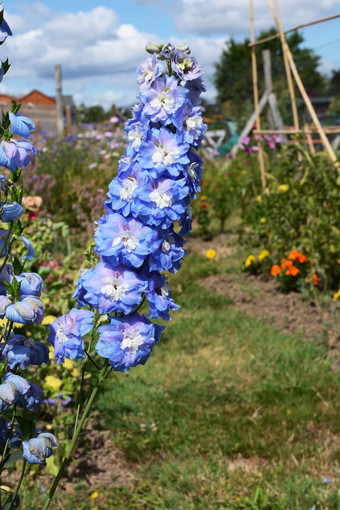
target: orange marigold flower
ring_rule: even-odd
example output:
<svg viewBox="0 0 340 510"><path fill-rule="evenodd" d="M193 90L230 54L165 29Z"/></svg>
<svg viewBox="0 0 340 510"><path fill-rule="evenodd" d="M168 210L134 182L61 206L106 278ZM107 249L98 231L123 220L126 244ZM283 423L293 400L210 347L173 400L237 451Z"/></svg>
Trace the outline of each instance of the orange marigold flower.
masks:
<svg viewBox="0 0 340 510"><path fill-rule="evenodd" d="M281 262L281 267L282 269L289 268L293 265L293 261L288 259L282 259Z"/></svg>
<svg viewBox="0 0 340 510"><path fill-rule="evenodd" d="M285 274L287 275L296 276L300 271L299 269L294 266L290 266L287 270Z"/></svg>
<svg viewBox="0 0 340 510"><path fill-rule="evenodd" d="M298 260L300 263L304 263L307 262L307 258L304 254L300 254L298 258Z"/></svg>
<svg viewBox="0 0 340 510"><path fill-rule="evenodd" d="M209 208L209 204L207 203L202 203L201 202L200 207L202 210L207 210Z"/></svg>
<svg viewBox="0 0 340 510"><path fill-rule="evenodd" d="M288 258L292 260L296 260L301 254L298 250L292 250L289 255Z"/></svg>
<svg viewBox="0 0 340 510"><path fill-rule="evenodd" d="M318 277L316 273L315 272L312 276L313 282L315 286L317 286L319 282L318 281Z"/></svg>
<svg viewBox="0 0 340 510"><path fill-rule="evenodd" d="M207 197L205 196L201 196L200 199L202 201L207 201Z"/></svg>
<svg viewBox="0 0 340 510"><path fill-rule="evenodd" d="M309 278L307 276L304 280L305 282L309 282Z"/></svg>
<svg viewBox="0 0 340 510"><path fill-rule="evenodd" d="M276 264L272 266L271 271L271 275L273 276L277 276L281 273L281 269L279 265Z"/></svg>

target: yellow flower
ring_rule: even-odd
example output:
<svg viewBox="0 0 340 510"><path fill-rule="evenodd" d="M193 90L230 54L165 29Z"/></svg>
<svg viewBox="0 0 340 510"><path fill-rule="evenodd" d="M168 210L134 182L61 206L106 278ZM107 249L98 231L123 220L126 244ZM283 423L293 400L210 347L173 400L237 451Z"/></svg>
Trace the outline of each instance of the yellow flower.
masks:
<svg viewBox="0 0 340 510"><path fill-rule="evenodd" d="M73 363L69 358L65 358L65 360L64 364L63 364L66 369L72 370L73 368Z"/></svg>
<svg viewBox="0 0 340 510"><path fill-rule="evenodd" d="M245 267L247 267L251 265L256 259L254 255L252 255L252 254L248 256L245 262Z"/></svg>
<svg viewBox="0 0 340 510"><path fill-rule="evenodd" d="M339 288L338 292L336 292L333 296L333 301L335 301L340 298L340 290Z"/></svg>
<svg viewBox="0 0 340 510"><path fill-rule="evenodd" d="M52 360L54 355L54 348L51 344L49 347L49 359Z"/></svg>
<svg viewBox="0 0 340 510"><path fill-rule="evenodd" d="M56 317L52 315L46 315L43 319L41 324L43 325L47 325L51 324L55 321L57 317Z"/></svg>
<svg viewBox="0 0 340 510"><path fill-rule="evenodd" d="M4 319L0 319L0 327L4 327L8 325L9 321L5 318ZM24 324L17 323L13 323L13 327L17 328L21 328L24 327Z"/></svg>
<svg viewBox="0 0 340 510"><path fill-rule="evenodd" d="M260 221L261 224L265 224L266 222L266 218L261 218Z"/></svg>
<svg viewBox="0 0 340 510"><path fill-rule="evenodd" d="M337 263L340 264L340 257L338 260L337 258Z"/></svg>
<svg viewBox="0 0 340 510"><path fill-rule="evenodd" d="M259 203L262 203L263 200L261 195L259 195L256 197L256 201Z"/></svg>
<svg viewBox="0 0 340 510"><path fill-rule="evenodd" d="M80 377L81 374L77 368L74 368L72 371L72 375L75 377Z"/></svg>
<svg viewBox="0 0 340 510"><path fill-rule="evenodd" d="M216 255L216 251L213 249L209 249L206 253L206 257L210 259L213 259Z"/></svg>
<svg viewBox="0 0 340 510"><path fill-rule="evenodd" d="M274 234L271 232L269 232L268 235L269 238L272 238Z"/></svg>
<svg viewBox="0 0 340 510"><path fill-rule="evenodd" d="M263 260L270 255L270 252L268 250L264 249L265 250L262 250L258 257L258 260L261 261Z"/></svg>
<svg viewBox="0 0 340 510"><path fill-rule="evenodd" d="M98 492L93 492L95 493L92 493L90 497L92 498L90 499L94 499L98 498L99 495Z"/></svg>
<svg viewBox="0 0 340 510"><path fill-rule="evenodd" d="M52 388L57 390L61 387L62 383L62 381L58 378L54 376L50 375L47 375L45 379L45 381L46 385Z"/></svg>
<svg viewBox="0 0 340 510"><path fill-rule="evenodd" d="M278 192L280 193L284 193L288 191L289 189L289 185L285 184L281 185L279 185L278 188Z"/></svg>

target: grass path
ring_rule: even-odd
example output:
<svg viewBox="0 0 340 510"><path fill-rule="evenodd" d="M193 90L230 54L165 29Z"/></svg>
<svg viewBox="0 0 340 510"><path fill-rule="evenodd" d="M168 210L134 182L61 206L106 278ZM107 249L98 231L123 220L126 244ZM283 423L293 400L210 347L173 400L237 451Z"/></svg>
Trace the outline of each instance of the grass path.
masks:
<svg viewBox="0 0 340 510"><path fill-rule="evenodd" d="M169 324L162 338L145 367L138 367L125 374L116 374L108 383L98 402L101 426L110 430L115 444L122 450L135 475L133 484L97 487L86 493L81 487L72 496L60 491L53 509L92 510L242 510L335 510L340 508L340 373L331 370L326 350L321 344L301 341L301 336L285 335L274 328L237 310L231 301L207 292L201 284L202 279L213 273L235 271L235 260L217 263L197 255L187 255L181 272L170 277L175 301L182 306ZM44 497L31 490L35 498L35 509ZM98 498L91 500L90 493L98 490ZM29 493L23 502L28 505Z"/></svg>
<svg viewBox="0 0 340 510"><path fill-rule="evenodd" d="M198 255L187 257L181 273L173 277L174 298L181 306L146 366L133 370L127 375L119 376L109 383L99 402L99 407L106 419L106 425L112 429L115 441L124 448L128 460L139 467L135 484L103 492L105 508L209 510L213 509L292 509L340 509L339 481L340 439L340 374L331 371L325 348L301 341L301 337L287 336L273 328L241 313L224 299L204 291L197 281L218 269ZM327 476L333 483L325 481Z"/></svg>

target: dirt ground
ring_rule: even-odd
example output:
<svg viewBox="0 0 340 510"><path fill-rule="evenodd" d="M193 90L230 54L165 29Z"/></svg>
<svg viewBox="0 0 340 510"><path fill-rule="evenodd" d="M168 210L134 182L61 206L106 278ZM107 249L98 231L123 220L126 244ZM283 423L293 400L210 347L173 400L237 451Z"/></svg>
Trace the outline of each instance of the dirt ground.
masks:
<svg viewBox="0 0 340 510"><path fill-rule="evenodd" d="M334 368L340 367L340 311L338 306L333 302L326 308L314 300L303 301L300 293L293 292L286 294L281 291L274 278L267 279L262 276L257 276L245 273L237 274L220 274L207 277L200 283L209 291L233 300L234 304L239 310L265 321L287 333L299 333L305 340L321 342L327 342L329 352ZM189 239L187 250L205 256L207 250L213 247L217 253L217 258L232 256L236 250L226 235L222 235L209 242L204 242L198 238Z"/></svg>

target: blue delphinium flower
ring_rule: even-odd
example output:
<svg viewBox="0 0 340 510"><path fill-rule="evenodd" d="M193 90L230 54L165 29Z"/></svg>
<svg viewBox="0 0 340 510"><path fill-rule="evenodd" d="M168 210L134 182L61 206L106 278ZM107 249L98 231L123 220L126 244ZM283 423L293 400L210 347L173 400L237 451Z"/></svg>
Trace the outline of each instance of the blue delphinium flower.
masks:
<svg viewBox="0 0 340 510"><path fill-rule="evenodd" d="M3 140L0 145L0 165L13 171L14 171L18 168L23 168L27 166L30 160L29 155L31 152L34 156L36 154L36 150L29 142L25 141L18 141L14 140L8 142Z"/></svg>
<svg viewBox="0 0 340 510"><path fill-rule="evenodd" d="M7 37L12 35L12 32L7 22L3 19L1 24L0 27L0 42L3 43Z"/></svg>
<svg viewBox="0 0 340 510"><path fill-rule="evenodd" d="M41 293L44 288L43 280L39 274L35 273L29 273L23 272L19 275L15 275L15 279L21 283L20 288L20 293L21 297L25 296L36 296L40 297Z"/></svg>
<svg viewBox="0 0 340 510"><path fill-rule="evenodd" d="M199 182L202 170L202 161L196 152L200 147L206 129L199 105L199 95L204 89L202 70L186 45L177 48L171 44L161 45L150 43L146 49L153 55L139 67L137 81L140 87L139 101L132 111L133 117L127 123L126 132L129 143L120 161L117 177L109 185L108 199L105 203L106 213L98 220L94 251L101 257L95 266L80 275L74 296L78 305L96 309L103 315L109 314L110 323L98 327L99 339L96 346L97 353L108 360L114 370L124 371L147 360L163 329L152 323L149 319L170 319L169 311L179 308L173 301L164 271L177 272L185 253L183 236L189 233L192 222L190 203L200 189ZM144 302L148 302L148 316L136 314Z"/></svg>
<svg viewBox="0 0 340 510"><path fill-rule="evenodd" d="M147 280L143 277L138 275L129 268L122 266L113 266L108 262L100 262L94 269L90 269L82 275L78 281L78 285L74 297L78 297L78 302L81 306L88 305L92 308L96 307L102 314L116 312L130 313L140 302L142 298L141 294L147 287Z"/></svg>
<svg viewBox="0 0 340 510"><path fill-rule="evenodd" d="M16 404L20 407L31 411L39 408L41 404L42 391L40 387L31 383L19 375L7 372L4 378L4 382L0 386L0 413L2 413L8 409L11 405Z"/></svg>
<svg viewBox="0 0 340 510"><path fill-rule="evenodd" d="M27 117L19 113L14 114L11 112L9 113L10 123L10 129L12 134L16 134L24 138L28 139L31 132L35 130L35 125L33 121Z"/></svg>
<svg viewBox="0 0 340 510"><path fill-rule="evenodd" d="M121 319L112 318L109 325L100 326L98 330L100 336L96 346L97 353L103 357L109 359L109 363L115 370L124 372L133 366L140 364L144 364L150 355L153 347L159 340L162 331L164 327L154 324L145 317L135 313L134 316Z"/></svg>
<svg viewBox="0 0 340 510"><path fill-rule="evenodd" d="M31 338L27 338L23 335L12 333L4 349L2 351L2 344L0 344L1 358L7 357L8 364L11 370L13 370L15 366L19 366L23 370L30 365L39 365L43 363L49 364L49 350L46 344L36 341Z"/></svg>
<svg viewBox="0 0 340 510"><path fill-rule="evenodd" d="M85 357L82 337L89 332L92 328L93 312L86 310L80 310L73 308L69 313L55 320L50 326L50 334L46 341L50 342L54 347L54 359L56 359L58 364L64 363L65 359L65 356L71 359L77 359Z"/></svg>
<svg viewBox="0 0 340 510"><path fill-rule="evenodd" d="M9 304L6 308L5 313L6 317L9 321L16 322L22 324L34 324L32 323L40 324L42 320L44 312L43 302L38 298L34 296L28 296L24 296L21 301Z"/></svg>
<svg viewBox="0 0 340 510"><path fill-rule="evenodd" d="M14 222L18 220L20 218L24 211L21 205L20 205L16 202L10 203L12 202L7 202L3 204L3 211L1 215L1 220L6 223L7 222Z"/></svg>
<svg viewBox="0 0 340 510"><path fill-rule="evenodd" d="M49 433L38 433L36 437L28 440L29 441L18 439L12 440L10 444L11 448L17 448L22 447L23 451L23 458L30 464L35 464L46 465L46 458L50 458L53 453L53 449L58 448L58 440L53 434Z"/></svg>

